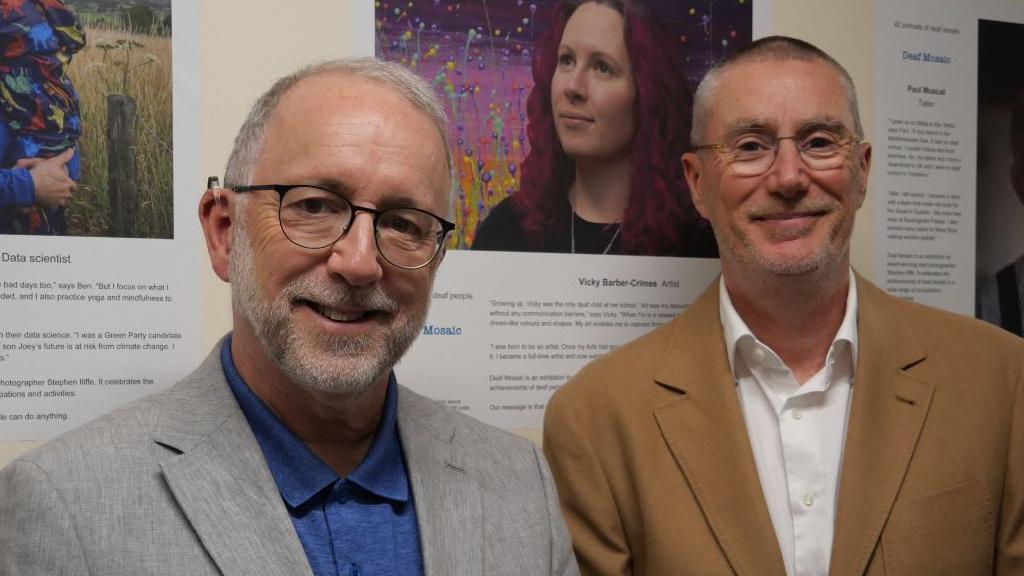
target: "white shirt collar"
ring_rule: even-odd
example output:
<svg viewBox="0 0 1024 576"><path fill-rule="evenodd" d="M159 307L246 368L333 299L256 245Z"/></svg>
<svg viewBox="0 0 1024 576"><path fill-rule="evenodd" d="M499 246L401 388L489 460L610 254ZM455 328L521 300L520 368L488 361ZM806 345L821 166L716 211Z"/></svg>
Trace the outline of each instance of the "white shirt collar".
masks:
<svg viewBox="0 0 1024 576"><path fill-rule="evenodd" d="M737 348L740 342L748 338L759 342L735 309L724 283L724 278L720 278L719 286L720 304L720 319L723 329L730 369L734 378L738 378L735 359ZM845 342L849 344L851 356L851 370L855 369L858 357L857 316L857 309L858 303L857 296L856 281L852 268L849 269L849 286L844 317L829 349L829 356L835 353L837 342ZM771 348L764 344L765 348Z"/></svg>

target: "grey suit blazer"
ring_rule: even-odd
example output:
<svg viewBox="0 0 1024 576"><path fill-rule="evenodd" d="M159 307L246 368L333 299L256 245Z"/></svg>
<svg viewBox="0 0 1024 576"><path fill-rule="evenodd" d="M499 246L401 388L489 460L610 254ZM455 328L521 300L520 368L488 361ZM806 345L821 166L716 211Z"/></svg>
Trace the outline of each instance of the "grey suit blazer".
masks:
<svg viewBox="0 0 1024 576"><path fill-rule="evenodd" d="M252 433L223 376L218 346L197 370L171 388L114 411L15 460L0 471L0 575L312 575L281 496ZM545 460L534 444L459 414L401 387L398 399L398 424L417 509L425 572L430 576L579 574Z"/></svg>

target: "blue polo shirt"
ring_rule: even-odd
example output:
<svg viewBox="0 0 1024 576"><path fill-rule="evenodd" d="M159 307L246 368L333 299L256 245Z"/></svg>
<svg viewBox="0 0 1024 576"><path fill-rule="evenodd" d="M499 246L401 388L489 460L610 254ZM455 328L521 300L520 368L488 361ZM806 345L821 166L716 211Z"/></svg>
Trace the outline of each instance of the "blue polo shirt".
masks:
<svg viewBox="0 0 1024 576"><path fill-rule="evenodd" d="M221 353L225 376L254 434L285 503L314 574L318 576L334 576L423 575L423 569L416 512L396 423L397 401L397 384L394 374L390 375L384 408L378 430L368 453L358 467L345 478L341 478L284 425L250 389L237 372L230 353L230 335L224 341Z"/></svg>

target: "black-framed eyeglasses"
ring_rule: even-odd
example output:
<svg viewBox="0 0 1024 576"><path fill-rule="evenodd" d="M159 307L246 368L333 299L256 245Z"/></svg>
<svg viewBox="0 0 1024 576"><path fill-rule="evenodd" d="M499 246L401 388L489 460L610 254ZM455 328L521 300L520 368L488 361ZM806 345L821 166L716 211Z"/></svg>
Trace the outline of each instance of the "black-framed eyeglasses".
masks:
<svg viewBox="0 0 1024 576"><path fill-rule="evenodd" d="M237 193L266 190L273 190L279 194L279 222L283 233L293 244L310 249L319 249L333 245L349 231L358 212L366 212L372 215L376 245L382 257L391 264L401 269L417 269L428 265L439 253L447 234L455 228L454 224L430 212L416 208L401 207L379 210L355 205L345 197L331 190L314 185L300 184L260 184L256 185L230 187Z"/></svg>
<svg viewBox="0 0 1024 576"><path fill-rule="evenodd" d="M814 129L798 135L776 137L760 133L746 133L735 136L725 143L706 144L694 146L695 151L707 149L717 151L722 157L724 162L737 176L750 177L763 175L771 169L777 157L780 145L783 140L792 140L795 145L804 164L810 169L816 171L825 171L840 168L850 155L848 153L852 146L860 141L858 137L841 131L829 129Z"/></svg>

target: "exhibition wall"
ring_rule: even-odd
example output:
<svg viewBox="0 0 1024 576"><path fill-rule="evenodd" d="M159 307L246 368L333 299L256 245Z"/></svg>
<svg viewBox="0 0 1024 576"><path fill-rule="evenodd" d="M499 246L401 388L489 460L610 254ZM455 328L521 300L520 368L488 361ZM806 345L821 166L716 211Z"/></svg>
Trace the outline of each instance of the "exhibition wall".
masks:
<svg viewBox="0 0 1024 576"><path fill-rule="evenodd" d="M211 273L195 213L208 176L222 176L234 136L253 101L273 80L306 63L339 56L374 54L376 5L365 0L303 0L301 11L266 2L175 0L171 3L173 66L173 196L168 239L139 233L127 238L25 238L0 235L0 245L6 253L69 259L62 276L29 261L0 265L0 279L35 286L10 288L14 297L55 293L83 298L81 303L1 302L0 342L24 344L27 333L37 348L15 348L0 357L0 378L67 380L68 386L38 386L69 395L38 397L38 416L53 417L54 422L0 422L0 466L49 438L125 402L165 386L197 364L231 327L230 288ZM798 37L818 45L848 68L856 84L866 139L877 144L868 196L853 234L852 264L860 273L893 292L962 313L974 314L974 278L990 274L1022 250L999 248L975 255L975 195L924 196L917 188L974 190L978 94L973 85L977 64L978 19L1024 23L1024 9L1008 1L963 3L915 0L878 7L874 1L806 0L745 0L752 4L752 37L775 33ZM717 274L716 259L658 257L504 254L496 258L468 250L450 250L439 273L428 325L437 327L421 337L396 371L403 383L446 404L539 442L543 406L552 389L589 358L646 331L686 306ZM940 167L894 169L900 127L929 126L935 115L951 121L928 136L941 137ZM608 322L545 325L495 321L508 310L556 310L546 317L575 317L574 310L601 304ZM1024 221L1024 208L1005 197L989 201L1001 226ZM937 230L918 221L898 225L901 201L943 225ZM1006 106L996 98L988 127L1005 123ZM935 264L936 275L908 279L907 270L925 270L923 263ZM593 277L598 297L579 296ZM79 349L47 349L59 340L75 343ZM913 55L927 52L937 56L923 65ZM0 397L0 413L11 412L12 401ZM530 387L485 384L530 381ZM702 11L717 2L694 2Z"/></svg>

